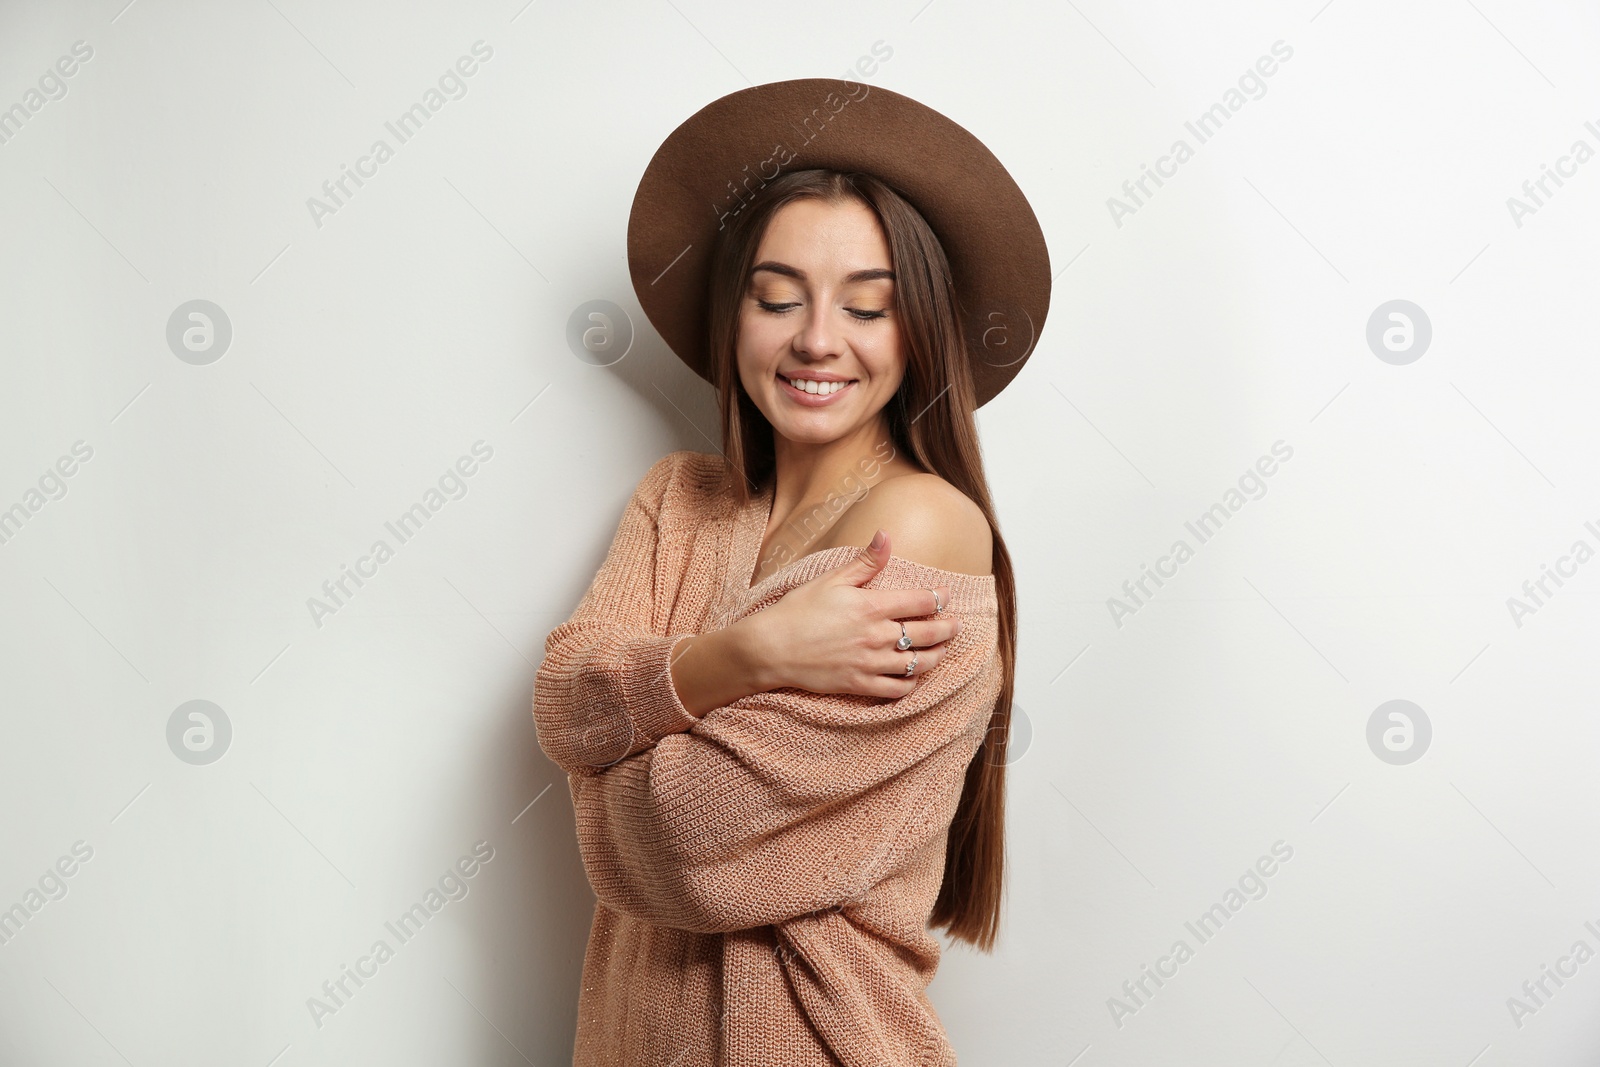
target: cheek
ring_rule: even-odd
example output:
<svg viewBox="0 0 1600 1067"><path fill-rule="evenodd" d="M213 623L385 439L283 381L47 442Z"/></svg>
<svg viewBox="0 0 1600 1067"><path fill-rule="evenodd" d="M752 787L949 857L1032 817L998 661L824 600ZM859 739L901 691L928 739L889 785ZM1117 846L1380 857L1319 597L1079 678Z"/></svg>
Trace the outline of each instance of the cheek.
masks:
<svg viewBox="0 0 1600 1067"><path fill-rule="evenodd" d="M736 351L736 360L742 374L763 375L770 361L760 343L760 338L747 334L742 336Z"/></svg>
<svg viewBox="0 0 1600 1067"><path fill-rule="evenodd" d="M747 356L739 355L736 359L736 369L739 381L747 395L755 396L762 376Z"/></svg>
<svg viewBox="0 0 1600 1067"><path fill-rule="evenodd" d="M768 362L777 348L779 339L778 328L768 319L751 315L747 315L740 320L737 347L741 360L752 364Z"/></svg>
<svg viewBox="0 0 1600 1067"><path fill-rule="evenodd" d="M904 375L906 364L905 357L901 353L898 338L889 338L880 346L875 347L863 360L869 373L877 384L891 392L899 386Z"/></svg>
<svg viewBox="0 0 1600 1067"><path fill-rule="evenodd" d="M747 376L760 360L760 345L759 332L748 319L740 320L735 346L735 363L741 377Z"/></svg>
<svg viewBox="0 0 1600 1067"><path fill-rule="evenodd" d="M759 332L753 333L741 331L735 354L735 369L745 394L762 406L768 402L764 399L773 387L772 379L773 369L760 344Z"/></svg>

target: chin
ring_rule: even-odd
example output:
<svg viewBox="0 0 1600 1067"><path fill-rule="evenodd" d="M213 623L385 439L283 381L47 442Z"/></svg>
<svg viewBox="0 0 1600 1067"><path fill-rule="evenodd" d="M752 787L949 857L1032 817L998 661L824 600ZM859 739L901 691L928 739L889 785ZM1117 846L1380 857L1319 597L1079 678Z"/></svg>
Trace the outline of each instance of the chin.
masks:
<svg viewBox="0 0 1600 1067"><path fill-rule="evenodd" d="M816 446L822 446L830 444L845 436L844 431L834 432L821 432L817 431L797 432L791 432L779 427L774 427L774 433L793 444Z"/></svg>
<svg viewBox="0 0 1600 1067"><path fill-rule="evenodd" d="M769 415L768 420L777 434L792 442L800 444L823 445L839 439L847 434L855 424L853 420L841 419L831 412L825 415L816 414L809 417L790 417L773 420Z"/></svg>

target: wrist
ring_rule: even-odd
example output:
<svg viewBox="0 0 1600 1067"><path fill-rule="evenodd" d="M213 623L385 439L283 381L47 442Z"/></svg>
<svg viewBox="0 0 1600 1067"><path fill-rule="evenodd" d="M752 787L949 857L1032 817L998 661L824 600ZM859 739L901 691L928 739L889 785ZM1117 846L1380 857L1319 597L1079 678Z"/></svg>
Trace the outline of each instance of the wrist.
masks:
<svg viewBox="0 0 1600 1067"><path fill-rule="evenodd" d="M741 620L718 632L723 639L725 660L746 695L763 692L781 687L782 683L776 676L771 644L768 638L767 628L758 612Z"/></svg>
<svg viewBox="0 0 1600 1067"><path fill-rule="evenodd" d="M742 621L731 626L686 638L678 644L670 668L671 682L685 711L696 718L702 717L713 708L727 705L743 697L777 687L778 683L770 680L771 673L762 651L764 627L743 625Z"/></svg>

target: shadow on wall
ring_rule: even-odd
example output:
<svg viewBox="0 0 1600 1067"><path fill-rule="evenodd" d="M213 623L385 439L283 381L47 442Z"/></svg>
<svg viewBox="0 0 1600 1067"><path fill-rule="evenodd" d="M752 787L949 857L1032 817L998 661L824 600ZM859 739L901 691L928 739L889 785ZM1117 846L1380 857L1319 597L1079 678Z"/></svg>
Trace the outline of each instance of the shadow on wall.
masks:
<svg viewBox="0 0 1600 1067"><path fill-rule="evenodd" d="M630 464L637 474L611 485L587 487L590 498L615 502L565 532L559 556L567 564L553 569L527 609L535 621L520 642L525 663L508 672L497 726L478 762L489 782L484 795L519 798L497 830L494 904L471 910L472 934L480 969L475 988L490 992L474 1006L488 1021L480 1049L465 1052L464 1062L571 1062L583 963L596 901L582 866L566 774L539 749L531 708L535 676L549 631L571 616L604 560L613 534L638 479L660 457L677 448L720 453L716 400L710 387L675 356L633 302L626 273L620 270L610 292L629 294L629 310L599 299L574 308L572 319L581 323L571 357L578 366L556 379L584 396L581 404L556 416L578 434L582 423L627 427L623 448L632 455L628 442L665 442ZM588 387L584 375L614 377L638 395L643 405L620 401L613 390ZM564 498L563 478L586 479L560 463L540 490ZM589 339L599 350L585 349L583 334L589 330ZM569 348L573 348L573 325L569 322ZM655 412L641 419L640 406Z"/></svg>

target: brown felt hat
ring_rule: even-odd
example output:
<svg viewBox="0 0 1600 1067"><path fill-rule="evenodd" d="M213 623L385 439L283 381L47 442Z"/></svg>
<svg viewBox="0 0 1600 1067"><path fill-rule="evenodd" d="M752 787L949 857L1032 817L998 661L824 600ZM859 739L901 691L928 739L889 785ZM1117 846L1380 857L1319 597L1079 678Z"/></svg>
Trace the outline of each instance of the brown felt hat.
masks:
<svg viewBox="0 0 1600 1067"><path fill-rule="evenodd" d="M759 85L721 97L696 112L669 135L649 162L634 197L628 228L628 268L643 311L674 352L702 377L710 380L705 300L714 243L719 230L780 173L813 168L868 172L889 184L919 211L938 236L948 258L967 333L978 406L993 398L1017 373L1034 348L1048 310L1051 275L1043 232L1024 194L1002 164L976 136L942 114L902 94L844 79L808 78Z"/></svg>

